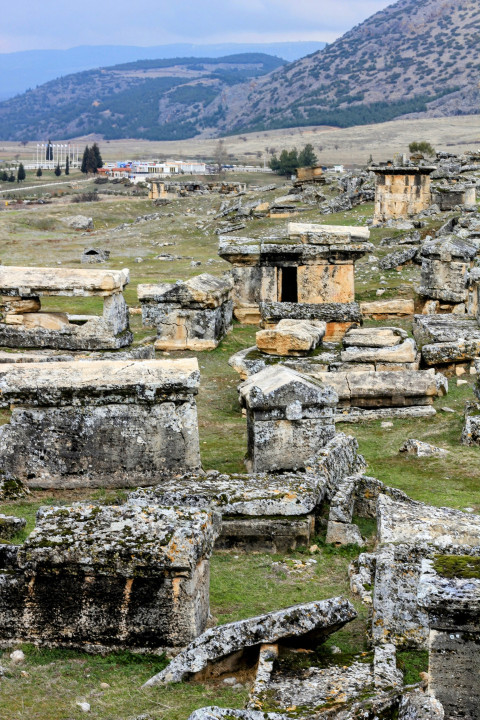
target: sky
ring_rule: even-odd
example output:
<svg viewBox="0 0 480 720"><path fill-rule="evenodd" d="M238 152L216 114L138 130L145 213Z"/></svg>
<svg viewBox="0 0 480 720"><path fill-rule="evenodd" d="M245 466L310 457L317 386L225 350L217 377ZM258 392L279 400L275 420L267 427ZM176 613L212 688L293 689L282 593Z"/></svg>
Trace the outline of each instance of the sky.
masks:
<svg viewBox="0 0 480 720"><path fill-rule="evenodd" d="M78 2L67 0L18 0L3 4L0 29L0 53L37 49L64 49L80 45L134 45L147 46L171 43L270 42L311 40L330 42L374 13L392 4L392 0L142 0L82 0Z"/></svg>

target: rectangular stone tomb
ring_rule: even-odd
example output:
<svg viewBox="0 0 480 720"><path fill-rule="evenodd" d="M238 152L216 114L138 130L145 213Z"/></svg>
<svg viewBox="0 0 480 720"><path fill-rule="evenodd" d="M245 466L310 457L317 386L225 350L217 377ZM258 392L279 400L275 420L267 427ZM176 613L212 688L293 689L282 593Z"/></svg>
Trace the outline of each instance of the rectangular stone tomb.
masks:
<svg viewBox="0 0 480 720"><path fill-rule="evenodd" d="M464 718L468 720L478 720L480 710L480 557L441 555L423 562L418 594L419 603L427 613L429 629L428 647L429 655L428 692L440 702L445 712L445 718Z"/></svg>
<svg viewBox="0 0 480 720"><path fill-rule="evenodd" d="M0 403L13 409L10 422L0 427L0 468L24 481L31 487L54 488L97 487L111 486L120 487L146 485L159 482L165 474L199 470L200 464L197 413L195 398L199 384L198 362L194 359L182 360L106 361L12 364L0 364Z"/></svg>
<svg viewBox="0 0 480 720"><path fill-rule="evenodd" d="M15 348L46 348L76 350L96 350L121 348L131 344L134 335L130 332L128 308L122 293L129 280L129 271L46 268L13 267L1 266L0 271L0 346ZM42 312L40 298L46 296L90 297L95 296L103 298L103 316L76 315L59 312Z"/></svg>
<svg viewBox="0 0 480 720"><path fill-rule="evenodd" d="M465 240L453 235L449 235L424 243L420 252L422 260L421 281L417 292L424 298L438 301L452 306L450 311L457 305L463 305L463 314L474 299L469 298L471 293L468 282L469 274L478 251L477 245L472 240Z"/></svg>
<svg viewBox="0 0 480 720"><path fill-rule="evenodd" d="M441 314L437 315L415 315L413 323L413 334L422 355L423 362L428 366L437 367L443 371L455 371L456 366L463 365L467 368L472 366L474 360L480 353L480 327L476 319L464 317L454 314Z"/></svg>
<svg viewBox="0 0 480 720"><path fill-rule="evenodd" d="M220 236L219 255L233 265L234 290L233 295L235 315L240 322L259 324L260 318L259 305L264 302L269 303L304 305L333 304L348 305L354 302L354 263L373 248L369 240L369 228L363 228L290 223L286 237L257 238ZM319 318L328 322L338 322L337 318ZM291 318L314 319L299 315L290 315Z"/></svg>
<svg viewBox="0 0 480 720"><path fill-rule="evenodd" d="M303 320L311 322L326 322L325 342L340 342L348 330L362 324L362 316L359 305L354 302L327 302L315 304L311 303L285 302L260 302L260 311L262 326L268 328L275 326L284 319L293 320Z"/></svg>
<svg viewBox="0 0 480 720"><path fill-rule="evenodd" d="M432 201L430 176L436 168L432 166L418 166L414 165L396 166L391 164L383 166L372 166L368 168L375 173L376 177L374 223L382 223L392 219L404 219L415 215L429 207Z"/></svg>
<svg viewBox="0 0 480 720"><path fill-rule="evenodd" d="M424 561L440 553L471 556L474 561L479 552L480 516L446 508L439 508L412 501L398 501L384 495L378 495L377 511L379 550L377 550L373 600L373 615L372 632L375 645L392 641L396 646L417 647L426 647L428 643L429 623L427 612L417 596Z"/></svg>
<svg viewBox="0 0 480 720"><path fill-rule="evenodd" d="M167 481L154 488L138 489L129 495L128 502L141 506L169 505L207 508L213 506L222 516L222 528L216 543L216 548L232 548L265 552L287 552L299 546L308 546L313 536L315 528L315 517L324 498L326 479L319 474L304 473L300 474L286 473L282 474L224 475L211 471L204 475L187 475Z"/></svg>
<svg viewBox="0 0 480 720"><path fill-rule="evenodd" d="M248 452L247 469L252 472L274 472L280 470L291 470L304 468L308 460L316 455L335 435L335 410L338 399L336 392L322 383L283 366L271 366L252 376L239 386L241 404L246 408L247 418Z"/></svg>
<svg viewBox="0 0 480 720"><path fill-rule="evenodd" d="M20 642L29 642L41 645L75 647L94 652L117 649L160 650L185 646L204 631L209 615L209 560L219 525L219 517L208 510L189 508L79 505L71 507L49 507L40 510L36 527L22 546L1 546L0 551L0 624L1 646L8 647Z"/></svg>
<svg viewBox="0 0 480 720"><path fill-rule="evenodd" d="M156 350L207 350L215 348L231 328L233 309L231 295L233 280L227 276L220 278L205 273L184 282L178 281L174 284L138 285L138 297L142 307L142 319L145 326L157 328Z"/></svg>

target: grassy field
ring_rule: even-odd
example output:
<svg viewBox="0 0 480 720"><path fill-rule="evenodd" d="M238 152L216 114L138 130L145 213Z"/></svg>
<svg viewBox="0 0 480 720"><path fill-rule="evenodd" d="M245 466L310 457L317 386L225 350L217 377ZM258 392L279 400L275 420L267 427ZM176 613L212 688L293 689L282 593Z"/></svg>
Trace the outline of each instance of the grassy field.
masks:
<svg viewBox="0 0 480 720"><path fill-rule="evenodd" d="M155 207L143 196L101 194L99 202L71 203L72 195L81 190L70 188L47 204L10 206L0 211L0 254L3 264L78 267L84 246L104 247L111 251L110 262L100 267L130 268L131 280L125 295L130 306L137 306L136 288L139 282L176 281L205 271L219 275L230 267L216 255L215 215L223 199L216 195L181 199L162 207ZM127 653L95 657L78 652L36 649L27 645L25 663L12 667L6 650L0 660L8 672L1 682L0 718L7 720L77 720L85 715L75 703L88 700L91 720L126 720L145 712L154 720L185 720L193 709L209 704L242 707L248 689L233 690L219 682L202 685L184 684L162 689L141 690L141 684L165 664L162 657L135 657ZM338 426L341 430L355 435L369 464L368 473L424 502L480 511L480 449L460 446L464 402L472 398L473 377L468 376L466 385L451 379L449 396L436 401L437 415L429 420L393 420L391 429L382 428L380 422ZM348 562L360 552L356 547L337 549L325 545L322 533L316 540L319 550L312 555L306 549L283 556L214 552L211 568L211 611L218 624L300 602L343 594L355 603L360 617L330 640L346 653L366 649L367 612L350 593L347 575ZM236 351L253 344L256 328L237 325L216 350L197 354L202 380L197 403L203 468L242 472L246 445L246 426L236 396L239 377L228 365L228 358ZM389 229L373 230L374 256L362 259L357 266L357 299L375 299L378 286L386 289L383 297L413 297L418 266L380 273L377 260L391 250L379 244L384 237L394 234ZM28 518L28 528L14 540L21 543L34 525L35 511L43 504L65 504L85 498L102 502L123 502L125 492L97 491L36 491L26 500L0 505L0 511ZM401 444L410 437L430 442L450 450L446 459L417 459L398 454ZM95 299L48 298L43 308L78 312L100 312L101 304ZM347 212L320 218L329 224L364 224L372 214L371 203ZM245 232L257 236L285 232L287 220L260 219L250 221ZM63 219L80 213L94 218L95 231L81 234L67 229ZM279 189L268 193L253 188L245 198L271 199L285 193L282 179L267 175L251 180L259 185L276 180ZM412 682L425 667L425 655L420 653L401 656ZM142 328L139 315L130 316L137 343L153 332ZM372 548L375 538L375 524L358 521ZM321 220L314 207L300 217L307 222ZM159 218L135 223L137 217L158 211ZM178 257L171 261L157 259L162 252ZM430 233L438 223L431 223L421 232ZM8 412L1 413L0 422L8 422ZM161 353L157 355L175 357L182 353ZM81 192L95 187L86 183ZM194 258L201 266L191 266Z"/></svg>
<svg viewBox="0 0 480 720"><path fill-rule="evenodd" d="M264 158L269 159L271 149L279 153L282 149L301 148L307 143L313 144L322 164L366 164L371 154L376 161L385 160L398 153L406 153L412 141L427 140L437 149L461 154L466 148L477 149L480 145L479 115L468 116L399 120L378 124L341 129L321 126L285 129L230 136L225 139L226 150L232 162L253 165L263 165ZM159 158L183 158L213 160L218 139L202 137L180 141L147 141L131 139L104 142L101 138L83 137L70 142L83 146L97 139L104 160ZM31 163L36 143L33 138L26 146L11 142L0 142L0 163L17 159Z"/></svg>

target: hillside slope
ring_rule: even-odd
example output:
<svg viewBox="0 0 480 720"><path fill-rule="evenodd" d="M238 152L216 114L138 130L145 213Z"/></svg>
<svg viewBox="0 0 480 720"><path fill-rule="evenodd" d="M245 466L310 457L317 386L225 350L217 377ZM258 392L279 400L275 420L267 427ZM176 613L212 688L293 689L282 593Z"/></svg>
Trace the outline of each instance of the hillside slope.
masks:
<svg viewBox="0 0 480 720"><path fill-rule="evenodd" d="M49 82L0 104L0 138L4 140L23 140L46 138L68 138L91 133L101 134L108 139L127 137L164 140L192 137L201 131L204 124L205 106L211 105L216 98L221 98L229 87L254 79L283 65L285 61L269 55L248 53L216 58L181 58L161 60L143 60L72 74ZM209 125L222 117L222 102L218 107L209 113Z"/></svg>
<svg viewBox="0 0 480 720"><path fill-rule="evenodd" d="M317 124L345 126L388 120L407 113L424 113L453 115L480 112L477 86L480 78L478 48L480 44L480 0L400 0L384 10L377 13L323 50L293 63L256 82L254 87L238 86L229 92L219 127L225 131L273 128ZM457 93L452 103L448 96Z"/></svg>

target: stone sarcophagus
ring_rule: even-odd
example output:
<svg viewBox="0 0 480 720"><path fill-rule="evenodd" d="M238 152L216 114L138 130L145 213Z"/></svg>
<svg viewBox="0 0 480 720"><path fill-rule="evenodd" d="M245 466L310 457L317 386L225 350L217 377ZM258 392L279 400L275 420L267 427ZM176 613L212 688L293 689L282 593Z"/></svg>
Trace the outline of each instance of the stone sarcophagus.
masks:
<svg viewBox="0 0 480 720"><path fill-rule="evenodd" d="M30 267L15 267L1 266L0 271L0 346L11 347L83 350L117 349L131 344L133 336L129 329L129 315L122 291L129 281L129 271L99 270ZM62 312L42 312L40 298L50 296L89 297L103 297L103 316L73 315Z"/></svg>
<svg viewBox="0 0 480 720"><path fill-rule="evenodd" d="M147 485L160 482L162 475L197 470L200 465L197 413L195 398L199 384L198 362L194 359L182 360L108 361L12 364L0 366L0 397L2 405L12 408L10 423L0 426L0 468L24 481L32 487L61 488Z"/></svg>
<svg viewBox="0 0 480 720"><path fill-rule="evenodd" d="M398 166L391 164L383 166L373 166L369 168L376 176L374 223L381 223L391 220L404 219L415 215L429 207L432 203L430 175L437 169L433 166L410 165Z"/></svg>
<svg viewBox="0 0 480 720"><path fill-rule="evenodd" d="M30 642L41 645L75 647L94 652L125 648L154 651L185 646L204 631L209 615L209 559L220 524L220 518L210 510L189 508L79 505L71 507L50 507L39 510L36 527L22 546L0 546L0 636L3 647L20 642Z"/></svg>
<svg viewBox="0 0 480 720"><path fill-rule="evenodd" d="M433 301L430 312L454 312L458 314L473 314L476 309L476 287L470 288L470 272L473 268L474 262L478 252L477 244L472 240L466 240L454 235L442 236L423 245L421 251L422 265L420 285L417 293L426 301Z"/></svg>
<svg viewBox="0 0 480 720"><path fill-rule="evenodd" d="M246 408L247 418L248 452L247 468L249 472L266 472L303 469L335 435L335 410L338 400L337 394L331 387L288 368L280 366L271 366L248 378L239 388L241 404Z"/></svg>
<svg viewBox="0 0 480 720"><path fill-rule="evenodd" d="M235 316L240 322L258 324L261 318L260 305L264 303L290 307L288 318L320 319L327 322L327 338L332 336L332 325L350 322L351 309L343 312L354 304L354 263L374 247L368 242L370 233L368 228L289 223L287 237L276 237L259 239L225 236L220 236L219 255L233 265L234 290L233 295ZM305 315L305 306L324 306L325 312L315 318ZM276 322L286 316L281 313L276 318ZM362 318L357 305L357 317Z"/></svg>
<svg viewBox="0 0 480 720"><path fill-rule="evenodd" d="M445 712L445 718L463 718L467 720L478 720L480 714L480 557L467 556L440 555L423 561L417 600L427 614L429 629L428 645L429 655L428 692L440 702Z"/></svg>
<svg viewBox="0 0 480 720"><path fill-rule="evenodd" d="M205 273L184 282L178 281L174 284L138 285L138 297L142 307L142 318L144 326L155 327L157 331L156 350L194 350L198 351L214 349L231 328L233 307L231 296L233 281L228 275L220 278Z"/></svg>

